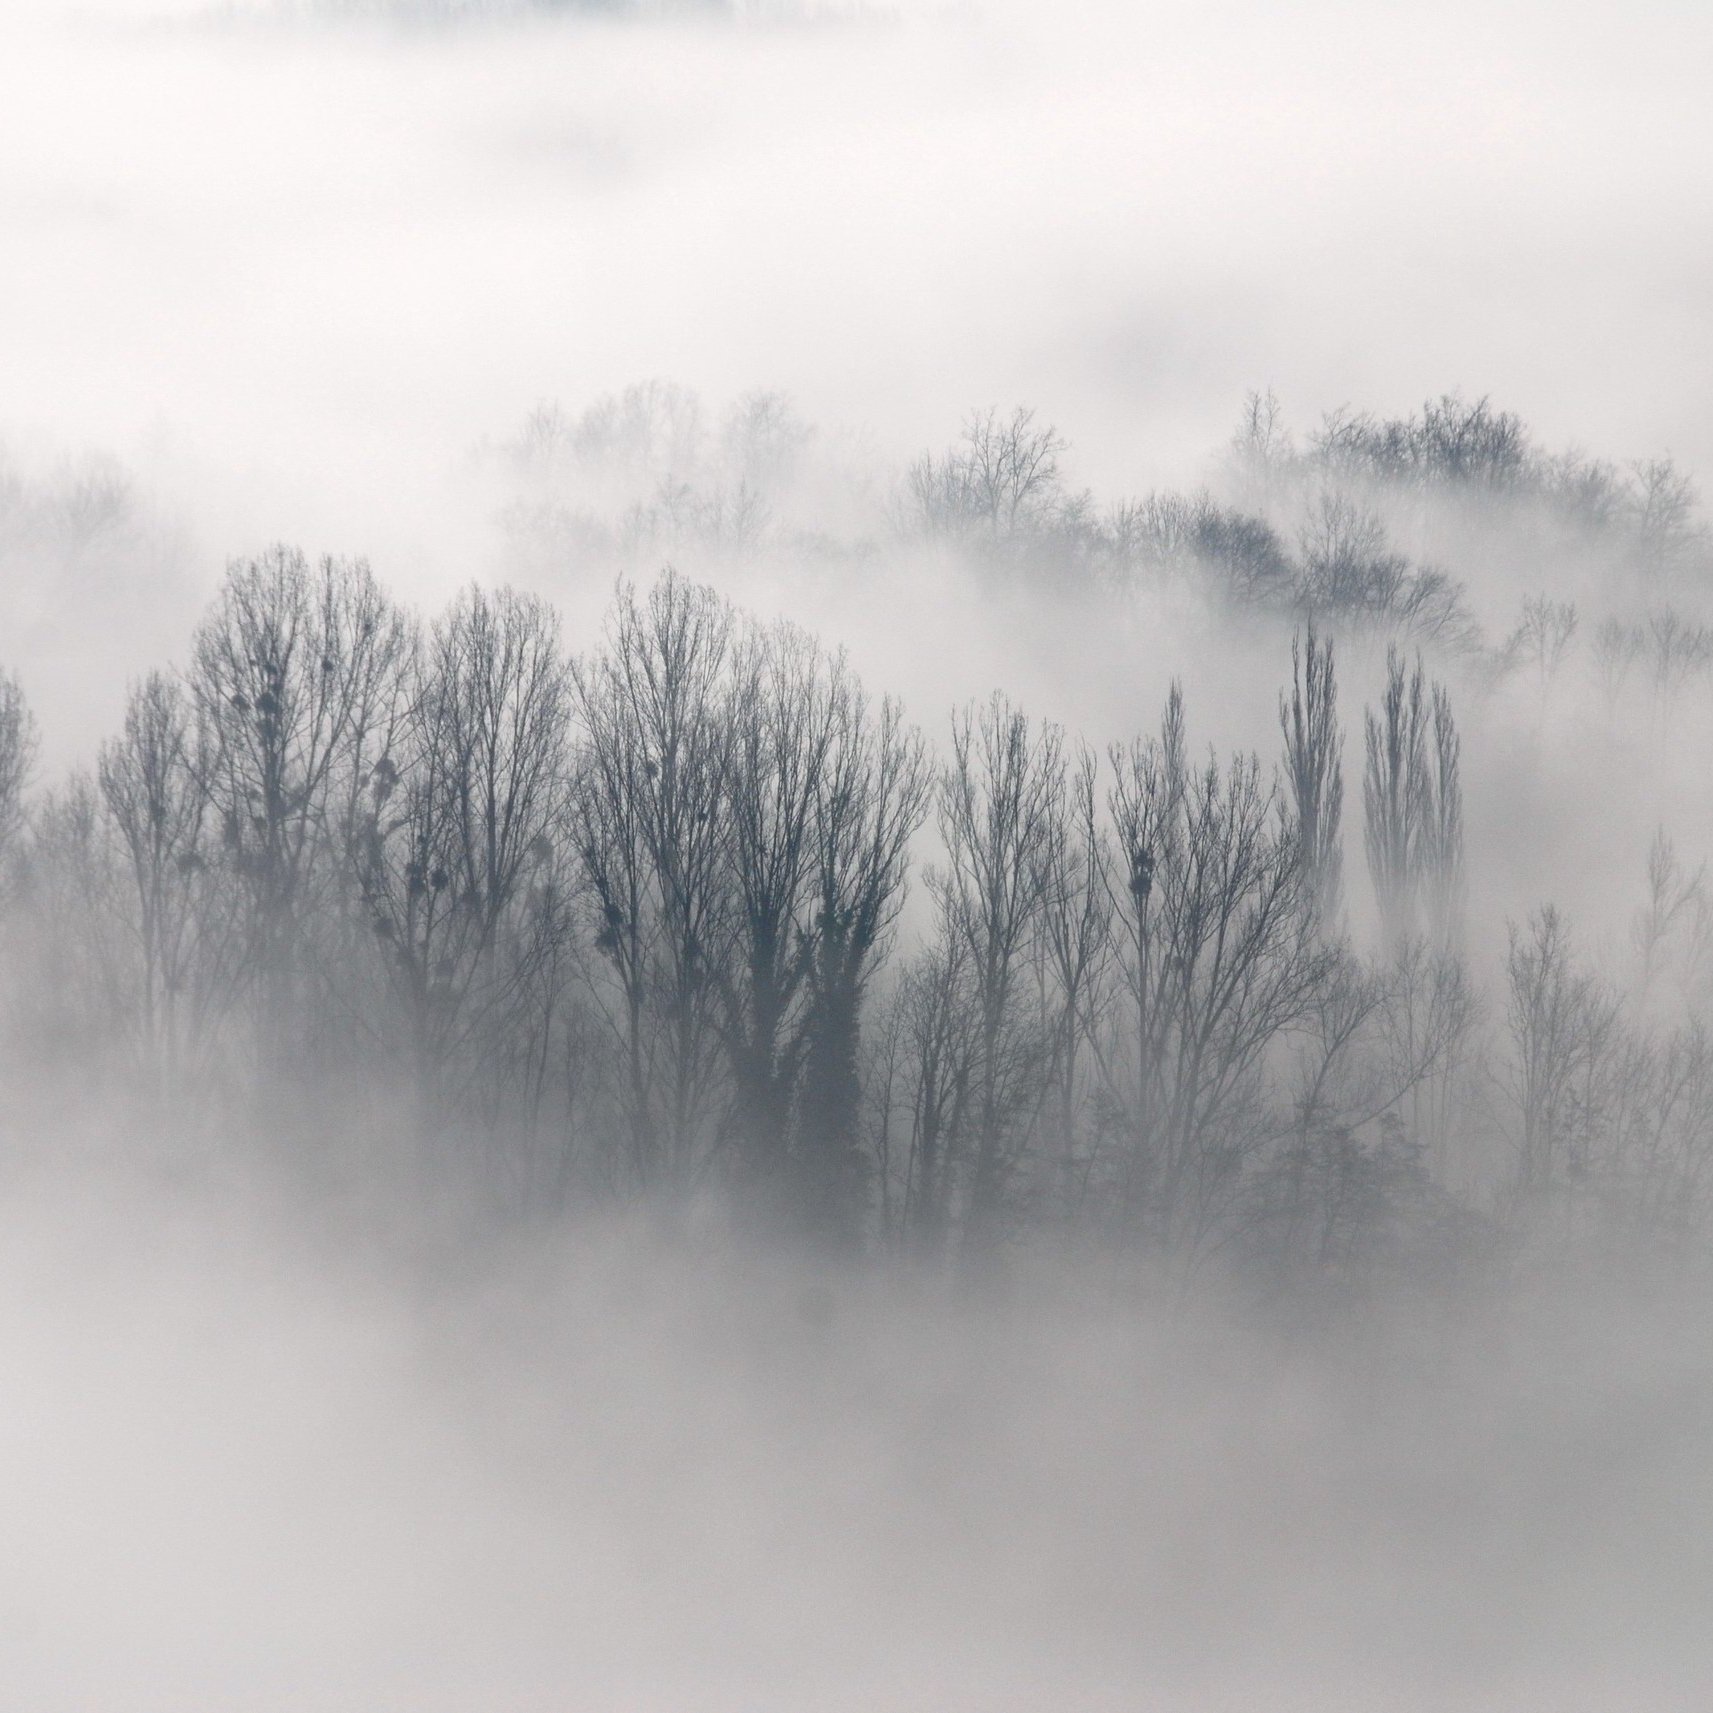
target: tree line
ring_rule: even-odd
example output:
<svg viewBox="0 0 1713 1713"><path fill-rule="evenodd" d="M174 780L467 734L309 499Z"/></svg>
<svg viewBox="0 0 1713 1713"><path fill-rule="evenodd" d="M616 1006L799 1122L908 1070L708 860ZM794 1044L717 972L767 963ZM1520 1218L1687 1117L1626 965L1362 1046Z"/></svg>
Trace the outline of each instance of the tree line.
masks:
<svg viewBox="0 0 1713 1713"><path fill-rule="evenodd" d="M1314 1276L1454 1260L1554 1223L1686 1240L1702 1228L1713 1052L1693 1020L1666 1021L1592 974L1550 909L1513 929L1501 997L1484 1002L1467 959L1461 742L1450 689L1394 646L1379 699L1361 714L1360 832L1375 931L1355 933L1345 850L1344 721L1333 638L1306 626L1283 662L1277 755L1199 749L1176 684L1152 729L1099 753L1000 694L956 711L940 746L862 684L845 656L792 624L760 622L670 570L646 586L620 582L601 634L571 653L552 609L531 594L472 586L426 623L390 599L365 565L281 548L232 564L179 670L146 676L92 769L32 791L33 722L15 678L0 679L0 845L4 854L5 1053L13 1086L78 1087L139 1126L221 1140L296 1120L325 1149L358 1153L377 1128L407 1138L416 1170L480 1185L510 1208L710 1196L828 1244L949 1257L1039 1230L1087 1232L1190 1266L1217 1258ZM1661 844L1650 867L1646 954L1651 971L1713 942L1702 884Z"/></svg>

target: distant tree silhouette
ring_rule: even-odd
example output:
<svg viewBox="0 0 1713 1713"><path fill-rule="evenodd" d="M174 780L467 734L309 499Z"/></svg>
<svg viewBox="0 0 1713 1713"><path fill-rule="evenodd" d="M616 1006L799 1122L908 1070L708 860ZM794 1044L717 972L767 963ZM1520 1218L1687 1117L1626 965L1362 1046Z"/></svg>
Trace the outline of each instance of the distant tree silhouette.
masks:
<svg viewBox="0 0 1713 1713"><path fill-rule="evenodd" d="M1289 697L1281 696L1279 717L1284 739L1284 772L1305 900L1323 929L1336 924L1341 902L1342 854L1342 730L1338 717L1333 642L1318 639L1312 625L1292 643L1292 684Z"/></svg>
<svg viewBox="0 0 1713 1713"><path fill-rule="evenodd" d="M1395 951L1418 933L1427 933L1436 947L1454 946L1459 929L1463 891L1463 839L1460 742L1447 691L1440 685L1428 686L1420 657L1409 675L1397 648L1388 649L1386 683L1379 711L1365 715L1366 763L1364 778L1365 843L1384 936Z"/></svg>

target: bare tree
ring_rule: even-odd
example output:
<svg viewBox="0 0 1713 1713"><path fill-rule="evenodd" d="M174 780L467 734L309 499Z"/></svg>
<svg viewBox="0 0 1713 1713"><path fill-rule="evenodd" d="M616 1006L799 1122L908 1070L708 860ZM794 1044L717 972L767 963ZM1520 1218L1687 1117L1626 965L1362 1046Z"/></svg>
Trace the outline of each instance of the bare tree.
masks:
<svg viewBox="0 0 1713 1713"><path fill-rule="evenodd" d="M4 968L12 1038L38 1070L49 1067L71 1073L78 1093L115 1092L109 1079L130 1057L136 989L126 917L126 880L115 854L101 794L93 779L80 769L35 802L18 854L15 918L7 923ZM17 1099L26 1091L16 1086L7 1092Z"/></svg>
<svg viewBox="0 0 1713 1713"><path fill-rule="evenodd" d="M1306 613L1322 615L1327 621L1371 632L1398 634L1447 647L1468 647L1475 634L1460 585L1436 567L1412 564L1407 556L1392 549L1381 516L1340 491L1327 489L1316 497L1299 532L1300 575L1297 602Z"/></svg>
<svg viewBox="0 0 1713 1713"><path fill-rule="evenodd" d="M975 1032L969 1121L973 1129L969 1197L970 1229L979 1236L991 1227L1028 1139L1028 1122L1043 1090L1047 1043L1040 1019L1024 1004L1026 966L1048 894L1053 819L1062 801L1062 734L1049 723L1033 729L1025 716L997 692L986 705L954 715L951 760L942 775L939 793L939 826L947 864L929 877L947 938L967 961Z"/></svg>
<svg viewBox="0 0 1713 1713"><path fill-rule="evenodd" d="M1366 764L1364 779L1365 845L1384 935L1396 947L1418 930L1418 865L1429 808L1427 799L1427 738L1429 718L1424 673L1418 658L1415 672L1407 680L1402 657L1395 648L1388 649L1386 685L1379 714L1365 714Z"/></svg>
<svg viewBox="0 0 1713 1713"><path fill-rule="evenodd" d="M1333 643L1318 640L1312 623L1305 634L1292 639L1292 693L1280 699L1280 723L1284 738L1284 773L1289 796L1290 820L1296 843L1305 899L1323 930L1334 927L1340 910L1342 866L1342 730L1338 718Z"/></svg>
<svg viewBox="0 0 1713 1713"><path fill-rule="evenodd" d="M1638 963L1637 997L1646 1005L1661 976L1675 961L1686 984L1702 974L1713 946L1713 904L1708 895L1706 864L1686 872L1672 842L1663 827L1656 829L1647 857L1645 902L1632 919L1631 936Z"/></svg>
<svg viewBox="0 0 1713 1713"><path fill-rule="evenodd" d="M1646 643L1639 630L1615 617L1609 617L1600 624L1595 635L1593 651L1596 672L1609 710L1615 707L1633 668L1642 655Z"/></svg>
<svg viewBox="0 0 1713 1713"><path fill-rule="evenodd" d="M1364 779L1365 844L1386 943L1396 952L1416 933L1426 930L1436 947L1454 946L1460 921L1463 887L1463 833L1459 738L1447 691L1438 684L1429 689L1420 657L1408 676L1401 656L1394 647L1387 652L1387 681L1378 715L1371 710L1365 715L1366 763Z"/></svg>
<svg viewBox="0 0 1713 1713"><path fill-rule="evenodd" d="M814 912L807 1040L798 1122L798 1148L809 1211L821 1225L849 1232L855 1220L858 1188L857 1152L858 1070L864 997L904 899L911 842L927 813L932 780L922 736L905 724L899 704L889 698L873 711L854 678L844 674L834 688L834 739L817 785L814 808Z"/></svg>
<svg viewBox="0 0 1713 1713"><path fill-rule="evenodd" d="M720 430L720 449L729 482L734 488L759 493L770 493L791 480L814 431L799 417L785 394L763 391L746 394L727 412Z"/></svg>
<svg viewBox="0 0 1713 1713"><path fill-rule="evenodd" d="M1544 595L1533 595L1524 598L1520 623L1507 639L1501 651L1502 664L1506 666L1525 664L1533 671L1543 698L1558 674L1578 627L1578 613L1575 603L1553 600Z"/></svg>
<svg viewBox="0 0 1713 1713"><path fill-rule="evenodd" d="M1505 1081L1517 1124L1517 1187L1526 1201L1549 1192L1565 1179L1586 1175L1608 1100L1619 1009L1616 997L1598 979L1576 968L1569 936L1558 910L1548 905L1532 914L1525 929L1510 927L1507 963L1507 1022L1513 1050Z"/></svg>
<svg viewBox="0 0 1713 1713"><path fill-rule="evenodd" d="M1643 570L1657 579L1682 568L1706 547L1706 530L1696 520L1697 496L1694 484L1667 456L1631 465L1625 512L1635 540L1638 560Z"/></svg>
<svg viewBox="0 0 1713 1713"><path fill-rule="evenodd" d="M1384 1000L1372 1056L1382 1078L1399 1092L1385 1112L1402 1126L1411 1144L1424 1150L1441 1173L1448 1167L1447 1154L1456 1140L1453 1101L1468 1035L1476 1020L1480 1005L1459 949L1432 939L1416 939L1391 951L1378 966Z"/></svg>
<svg viewBox="0 0 1713 1713"><path fill-rule="evenodd" d="M943 916L936 939L904 971L897 1000L910 1066L910 1143L903 1199L903 1222L915 1249L933 1254L945 1240L952 1214L953 1169L960 1140L966 1132L975 1079L977 1020L965 941Z"/></svg>
<svg viewBox="0 0 1713 1713"><path fill-rule="evenodd" d="M16 674L0 672L0 864L10 860L24 817L24 798L37 750L37 728Z"/></svg>
<svg viewBox="0 0 1713 1713"><path fill-rule="evenodd" d="M1526 427L1514 413L1495 410L1485 396L1469 404L1453 393L1425 403L1419 414L1404 418L1383 419L1341 410L1328 415L1314 440L1314 452L1321 465L1342 475L1415 488L1471 488L1493 492L1516 488L1528 475L1531 453Z"/></svg>
<svg viewBox="0 0 1713 1713"><path fill-rule="evenodd" d="M1119 1186L1121 1203L1166 1245L1195 1244L1209 1233L1235 1191L1246 1159L1262 1132L1255 1124L1263 1063L1274 1042L1300 1022L1329 965L1304 902L1298 848L1252 755L1193 769L1187 760L1181 692L1174 685L1158 739L1136 741L1112 755L1116 778L1109 800L1118 848L1113 896L1123 997L1106 1054L1107 1087L1130 1121Z"/></svg>
<svg viewBox="0 0 1713 1713"><path fill-rule="evenodd" d="M1689 680L1706 674L1713 663L1713 628L1687 621L1675 609L1663 608L1649 613L1643 633L1643 649L1651 669L1657 708L1663 713L1668 711Z"/></svg>
<svg viewBox="0 0 1713 1713"><path fill-rule="evenodd" d="M1626 622L1614 617L1603 622L1596 636L1595 661L1609 705L1615 705L1635 665L1645 662L1653 695L1656 715L1667 715L1690 680L1705 675L1713 664L1713 629L1686 619L1676 608L1655 608L1641 622Z"/></svg>
<svg viewBox="0 0 1713 1713"><path fill-rule="evenodd" d="M342 848L374 758L377 713L393 695L405 632L403 620L382 594L365 564L325 559L314 572L295 549L279 547L254 560L233 562L214 608L195 634L189 687L209 742L204 788L219 823L224 859L241 880L247 901L248 965L256 982L258 1043L265 1063L282 1068L290 1056L287 1008L301 991L308 906L314 887L331 873L330 853Z"/></svg>
<svg viewBox="0 0 1713 1713"><path fill-rule="evenodd" d="M562 840L571 782L568 679L552 610L533 596L470 587L434 627L414 668L408 711L369 773L364 810L354 826L353 853L369 927L404 1025L408 1059L432 1125L451 1102L467 1112L480 1082L494 1099L502 1081L524 1097L545 1077L553 993L543 994L538 980L568 933L569 891Z"/></svg>
<svg viewBox="0 0 1713 1713"><path fill-rule="evenodd" d="M1512 929L1507 971L1510 1054L1501 1085L1509 1100L1517 1147L1514 1193L1519 1211L1533 1226L1558 1238L1590 1236L1655 1263L1683 1258L1703 1243L1713 1206L1713 1041L1693 1014L1673 1023L1636 1014L1609 983L1579 965L1562 919L1550 907L1534 913L1525 930ZM1650 867L1651 900L1638 928L1670 927L1676 910L1695 910L1699 876L1684 880L1666 843L1656 839Z"/></svg>
<svg viewBox="0 0 1713 1713"><path fill-rule="evenodd" d="M848 690L844 661L825 658L815 641L794 626L750 628L738 649L727 712L732 741L725 785L734 952L721 976L728 1049L732 1060L736 1133L754 1165L781 1188L786 1177L792 1101L808 1039L803 1017L815 955L812 918L816 875L816 801L832 760Z"/></svg>
<svg viewBox="0 0 1713 1713"><path fill-rule="evenodd" d="M1123 588L1141 571L1155 577L1188 575L1217 599L1241 607L1290 606L1298 601L1300 578L1285 543L1265 519L1219 503L1206 491L1193 494L1155 494L1110 513L1102 532L1101 548Z"/></svg>
<svg viewBox="0 0 1713 1713"><path fill-rule="evenodd" d="M1052 812L1046 858L1047 880L1039 941L1052 1049L1052 1078L1058 1097L1057 1135L1058 1193L1061 1211L1069 1211L1078 1193L1077 1121L1086 1058L1100 1027L1112 946L1111 841L1100 817L1097 757L1087 748L1079 750L1064 782L1064 799Z"/></svg>
<svg viewBox="0 0 1713 1713"><path fill-rule="evenodd" d="M1461 742L1445 686L1434 684L1431 697L1431 751L1425 795L1426 814L1422 830L1422 851L1419 866L1427 932L1432 946L1441 951L1455 951L1460 943L1464 894L1464 834L1460 761Z"/></svg>
<svg viewBox="0 0 1713 1713"><path fill-rule="evenodd" d="M707 1164L717 1126L723 1049L722 984L731 935L727 795L734 738L724 680L734 643L734 617L712 592L668 572L642 597L621 583L603 649L572 667L586 757L573 810L579 854L598 915L595 943L611 980L597 985L596 999L619 1052L618 1098L631 1170L641 1182L687 1182Z"/></svg>
<svg viewBox="0 0 1713 1713"><path fill-rule="evenodd" d="M239 978L231 920L232 890L219 865L219 849L202 783L211 773L210 740L177 681L155 672L131 691L121 736L102 745L97 772L103 801L117 831L135 910L128 914L138 962L134 1018L143 1069L161 1098L182 1095L200 1060L217 1039L220 1010Z"/></svg>
<svg viewBox="0 0 1713 1713"><path fill-rule="evenodd" d="M1296 460L1296 451L1278 398L1270 388L1264 393L1252 391L1246 395L1240 422L1227 451L1227 467L1239 501L1255 513L1266 513L1275 501Z"/></svg>
<svg viewBox="0 0 1713 1713"><path fill-rule="evenodd" d="M1472 999L1458 961L1427 958L1418 945L1403 959L1367 967L1341 952L1313 993L1300 1039L1290 1138L1270 1169L1259 1176L1257 1209L1281 1261L1306 1261L1316 1269L1350 1266L1401 1240L1412 1212L1423 1212L1428 1180L1423 1127L1406 1116L1424 1089L1445 1077L1455 1064L1472 1012Z"/></svg>
<svg viewBox="0 0 1713 1713"><path fill-rule="evenodd" d="M1601 1206L1609 1235L1650 1263L1696 1261L1704 1249L1713 1205L1713 1038L1699 1021L1691 1019L1654 1038L1630 1036L1616 1056L1610 1158L1602 1162Z"/></svg>
<svg viewBox="0 0 1713 1713"><path fill-rule="evenodd" d="M979 534L994 542L1014 539L1052 523L1065 500L1058 461L1067 444L1051 425L1038 423L1033 408L1019 406L1006 418L992 408L972 413L965 423L959 445L938 458L924 452L905 473L905 497L907 523L926 534L957 537Z"/></svg>

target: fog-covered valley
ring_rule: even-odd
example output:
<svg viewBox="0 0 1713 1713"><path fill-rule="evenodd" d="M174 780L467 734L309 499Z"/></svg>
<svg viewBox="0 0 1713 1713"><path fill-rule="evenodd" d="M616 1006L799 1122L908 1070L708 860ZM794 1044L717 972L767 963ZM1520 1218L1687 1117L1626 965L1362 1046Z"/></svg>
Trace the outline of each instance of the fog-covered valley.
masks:
<svg viewBox="0 0 1713 1713"><path fill-rule="evenodd" d="M1713 531L1709 522L1706 20L1687 7L1358 8L523 4L521 0L22 0L0 18L0 1014L1 1704L35 1708L1693 1708L1706 1699L1713 1213Z"/></svg>

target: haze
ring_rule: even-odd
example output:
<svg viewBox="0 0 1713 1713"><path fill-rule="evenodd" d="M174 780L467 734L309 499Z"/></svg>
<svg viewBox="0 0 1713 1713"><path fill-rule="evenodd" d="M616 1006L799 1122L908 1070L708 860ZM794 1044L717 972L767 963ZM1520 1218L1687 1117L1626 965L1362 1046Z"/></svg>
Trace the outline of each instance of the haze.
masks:
<svg viewBox="0 0 1713 1713"><path fill-rule="evenodd" d="M1686 3L1400 7L663 0L10 0L0 15L0 1370L0 1704L25 1708L966 1709L1699 1709L1710 1681L1713 1231L1713 542L1701 496L1713 459L1712 13Z"/></svg>

